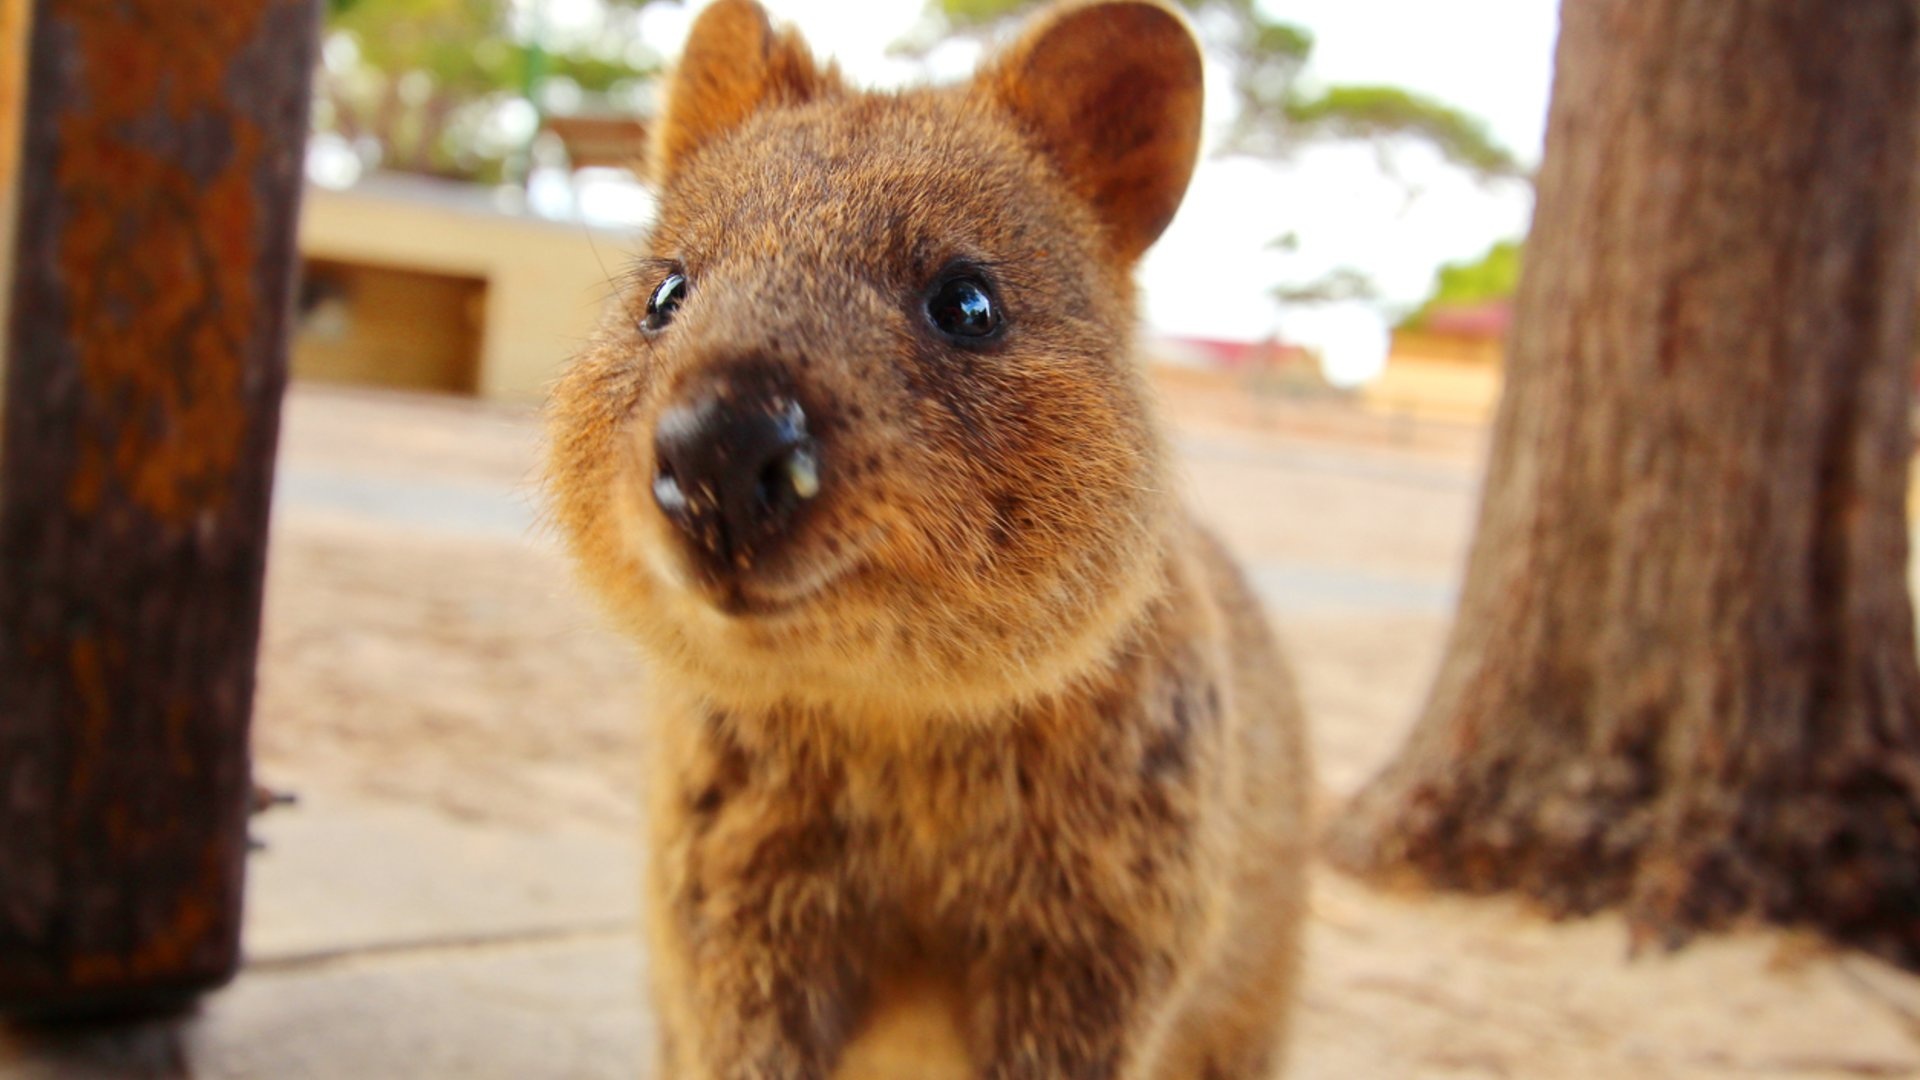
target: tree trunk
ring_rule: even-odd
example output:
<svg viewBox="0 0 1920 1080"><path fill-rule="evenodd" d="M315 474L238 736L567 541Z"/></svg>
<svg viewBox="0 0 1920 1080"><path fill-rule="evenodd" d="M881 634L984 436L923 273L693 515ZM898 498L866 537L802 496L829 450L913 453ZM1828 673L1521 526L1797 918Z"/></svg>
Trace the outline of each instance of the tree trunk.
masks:
<svg viewBox="0 0 1920 1080"><path fill-rule="evenodd" d="M1638 935L1676 945L1693 932L1751 918L1810 925L1911 966L1920 965L1920 682L1907 577L1907 519L1920 115L1920 6L1909 0L1565 0L1553 105L1504 398L1458 621L1423 720L1397 759L1361 793L1331 837L1334 856L1354 868L1474 891L1519 890L1564 915L1623 905Z"/></svg>
<svg viewBox="0 0 1920 1080"><path fill-rule="evenodd" d="M0 477L0 1014L61 1015L172 1006L229 977L236 964L249 787L247 747L274 448L281 391L315 9L311 0L143 0L134 4L41 0L34 13Z"/></svg>

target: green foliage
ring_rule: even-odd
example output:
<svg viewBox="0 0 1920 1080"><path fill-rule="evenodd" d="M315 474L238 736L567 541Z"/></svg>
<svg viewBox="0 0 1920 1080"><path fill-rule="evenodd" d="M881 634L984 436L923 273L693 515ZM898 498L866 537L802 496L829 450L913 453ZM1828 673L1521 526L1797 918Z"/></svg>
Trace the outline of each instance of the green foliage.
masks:
<svg viewBox="0 0 1920 1080"><path fill-rule="evenodd" d="M1254 0L1173 0L1193 17L1225 17L1249 34L1248 41L1275 53L1291 51L1303 60L1312 47L1311 35L1298 26L1270 21L1262 14ZM1026 14L1047 0L929 0L930 12L943 24L941 29L964 32L1000 24L1012 17Z"/></svg>
<svg viewBox="0 0 1920 1080"><path fill-rule="evenodd" d="M1033 5L1031 0L932 0L933 7L948 25L957 29L963 29L992 24Z"/></svg>
<svg viewBox="0 0 1920 1080"><path fill-rule="evenodd" d="M1512 297L1518 289L1524 245L1515 239L1495 243L1486 253L1476 259L1446 264L1437 269L1431 294L1401 325L1417 329L1433 311L1440 307L1475 304Z"/></svg>
<svg viewBox="0 0 1920 1080"><path fill-rule="evenodd" d="M1226 62L1240 109L1228 143L1231 150L1263 156L1281 156L1304 141L1324 137L1375 141L1410 138L1432 145L1449 161L1482 181L1526 176L1512 154L1494 140L1482 122L1443 103L1396 87L1335 86L1318 93L1303 92L1298 80L1314 46L1313 36L1302 27L1269 18L1256 0L1176 0L1192 18L1210 48ZM996 27L1039 6L1045 0L929 0L928 23L908 46L923 48L949 31L976 32Z"/></svg>
<svg viewBox="0 0 1920 1080"><path fill-rule="evenodd" d="M1287 119L1296 125L1352 138L1375 139L1391 136L1415 136L1441 152L1449 162L1484 179L1525 177L1525 173L1510 152L1496 142L1481 121L1458 110L1404 89L1384 86L1336 86L1316 96L1291 98L1285 105Z"/></svg>
<svg viewBox="0 0 1920 1080"><path fill-rule="evenodd" d="M486 182L504 179L525 153L526 135L501 122L504 115L524 121L547 80L562 80L583 95L603 95L655 74L660 61L640 47L631 16L647 0L609 0L606 31L571 42L543 41L536 5L506 0L328 0L327 58L317 89L314 130L333 132L358 145L374 144L381 167Z"/></svg>
<svg viewBox="0 0 1920 1080"><path fill-rule="evenodd" d="M1312 304L1351 301L1377 301L1381 296L1377 281L1358 268L1342 266L1334 269L1315 280L1300 284L1283 285L1274 289L1272 295L1284 303L1295 304Z"/></svg>
<svg viewBox="0 0 1920 1080"><path fill-rule="evenodd" d="M512 5L505 0L333 0L347 8L331 21L330 30L352 36L364 64L393 77L419 71L432 79L436 89L452 94L469 95L525 88L537 64L548 74L569 77L587 91L604 91L620 81L650 74L654 65L636 66L619 56L579 50L552 50L519 37L511 24Z"/></svg>

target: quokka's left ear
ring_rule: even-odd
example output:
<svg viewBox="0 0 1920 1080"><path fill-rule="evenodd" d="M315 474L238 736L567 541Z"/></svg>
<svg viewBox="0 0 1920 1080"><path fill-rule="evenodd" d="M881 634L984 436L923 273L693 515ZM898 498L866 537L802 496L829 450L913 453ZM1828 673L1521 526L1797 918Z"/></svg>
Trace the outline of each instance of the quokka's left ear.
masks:
<svg viewBox="0 0 1920 1080"><path fill-rule="evenodd" d="M792 28L775 29L757 0L717 0L702 11L692 26L680 60L667 79L663 107L652 133L647 176L663 186L695 151L733 130L761 108L801 104L842 88L834 68L820 69L803 39Z"/></svg>
<svg viewBox="0 0 1920 1080"><path fill-rule="evenodd" d="M1203 96L1201 51L1181 15L1156 0L1070 0L1041 15L1010 48L987 64L974 81L1009 111L1074 189L1091 203L1109 238L1111 254L1124 265L1135 261L1164 231L1183 198L1199 149Z"/></svg>

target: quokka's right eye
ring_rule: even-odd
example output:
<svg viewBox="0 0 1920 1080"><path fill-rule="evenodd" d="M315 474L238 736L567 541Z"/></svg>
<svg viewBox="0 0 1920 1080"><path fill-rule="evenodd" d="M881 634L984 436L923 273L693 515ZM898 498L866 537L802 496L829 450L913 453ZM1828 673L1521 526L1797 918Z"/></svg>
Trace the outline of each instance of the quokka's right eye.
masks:
<svg viewBox="0 0 1920 1080"><path fill-rule="evenodd" d="M1001 307L983 271L964 266L951 268L939 277L926 297L925 308L927 319L942 335L955 344L970 347L982 347L997 338L1004 324Z"/></svg>
<svg viewBox="0 0 1920 1080"><path fill-rule="evenodd" d="M649 333L656 333L668 325L690 291L690 285L684 273L676 271L668 275L656 288L649 299L646 314L642 322L642 329Z"/></svg>

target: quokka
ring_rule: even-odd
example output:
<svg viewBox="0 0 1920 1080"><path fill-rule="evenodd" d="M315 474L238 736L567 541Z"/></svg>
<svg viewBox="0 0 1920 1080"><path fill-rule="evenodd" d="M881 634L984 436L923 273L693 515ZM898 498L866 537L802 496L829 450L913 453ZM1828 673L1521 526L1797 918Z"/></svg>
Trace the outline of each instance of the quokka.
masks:
<svg viewBox="0 0 1920 1080"><path fill-rule="evenodd" d="M549 475L555 518L588 582L649 655L647 917L661 1078L1256 1078L1280 1070L1302 918L1308 771L1295 689L1246 582L1179 499L1136 348L1132 265L1168 224L1185 192L1200 141L1202 66L1192 34L1177 13L1149 0L1057 4L963 85L874 94L853 89L751 0L718 0L699 16L665 95L647 164L660 200L625 298L553 395Z"/></svg>

